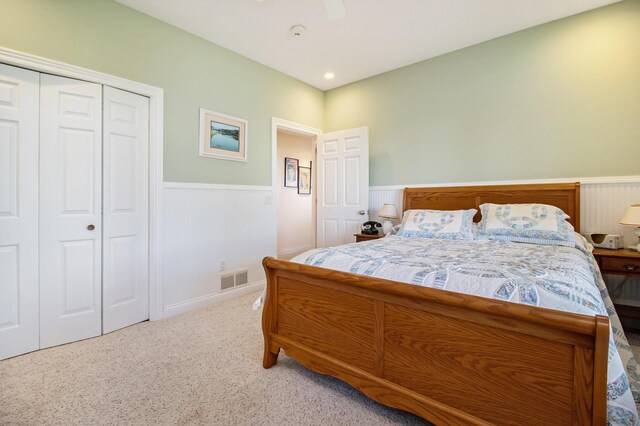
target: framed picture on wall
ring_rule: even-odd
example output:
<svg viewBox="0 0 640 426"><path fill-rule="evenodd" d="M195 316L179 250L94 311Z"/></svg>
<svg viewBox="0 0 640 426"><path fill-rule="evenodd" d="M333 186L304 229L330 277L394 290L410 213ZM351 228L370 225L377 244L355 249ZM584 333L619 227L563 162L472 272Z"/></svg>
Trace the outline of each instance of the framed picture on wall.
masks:
<svg viewBox="0 0 640 426"><path fill-rule="evenodd" d="M200 156L229 160L247 162L247 149L248 121L243 119L200 108Z"/></svg>
<svg viewBox="0 0 640 426"><path fill-rule="evenodd" d="M298 194L311 194L311 167L298 166Z"/></svg>
<svg viewBox="0 0 640 426"><path fill-rule="evenodd" d="M285 157L284 172L284 187L291 187L296 188L298 185L298 170L299 160L294 158Z"/></svg>

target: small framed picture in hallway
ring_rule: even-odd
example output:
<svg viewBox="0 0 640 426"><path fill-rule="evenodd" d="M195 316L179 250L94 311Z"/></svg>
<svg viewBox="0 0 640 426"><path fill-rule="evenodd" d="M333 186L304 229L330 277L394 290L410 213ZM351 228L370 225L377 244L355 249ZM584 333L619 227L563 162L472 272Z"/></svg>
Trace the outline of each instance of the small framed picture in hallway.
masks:
<svg viewBox="0 0 640 426"><path fill-rule="evenodd" d="M299 160L294 158L285 157L284 174L285 174L284 179L284 187L291 187L295 188L298 187L298 170Z"/></svg>
<svg viewBox="0 0 640 426"><path fill-rule="evenodd" d="M305 195L311 194L311 167L298 166L298 194L307 194Z"/></svg>

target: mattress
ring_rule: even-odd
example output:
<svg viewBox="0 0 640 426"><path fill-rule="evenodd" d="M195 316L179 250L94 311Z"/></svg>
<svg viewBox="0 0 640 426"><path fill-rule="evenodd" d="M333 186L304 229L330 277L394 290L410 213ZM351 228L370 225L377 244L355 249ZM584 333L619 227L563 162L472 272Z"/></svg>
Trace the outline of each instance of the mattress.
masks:
<svg viewBox="0 0 640 426"><path fill-rule="evenodd" d="M576 234L576 247L571 247L484 240L461 240L422 239L391 236L376 240L308 251L292 259L293 262L456 292L587 315L608 315L611 326L607 383L608 421L609 425L640 425L634 397L640 401L640 371L631 351L599 270L587 244Z"/></svg>

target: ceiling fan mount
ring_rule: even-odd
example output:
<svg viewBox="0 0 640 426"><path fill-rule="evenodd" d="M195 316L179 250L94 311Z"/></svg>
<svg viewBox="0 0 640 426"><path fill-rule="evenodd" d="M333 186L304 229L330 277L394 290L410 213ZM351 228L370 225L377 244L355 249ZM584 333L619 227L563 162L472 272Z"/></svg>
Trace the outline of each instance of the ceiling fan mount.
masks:
<svg viewBox="0 0 640 426"><path fill-rule="evenodd" d="M324 0L326 12L329 20L331 22L339 20L343 18L347 15L347 12L344 0Z"/></svg>

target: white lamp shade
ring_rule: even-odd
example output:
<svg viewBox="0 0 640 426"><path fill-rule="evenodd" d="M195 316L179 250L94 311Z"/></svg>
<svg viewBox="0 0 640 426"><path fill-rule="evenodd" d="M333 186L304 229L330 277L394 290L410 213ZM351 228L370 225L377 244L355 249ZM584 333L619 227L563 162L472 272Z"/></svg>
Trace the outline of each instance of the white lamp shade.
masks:
<svg viewBox="0 0 640 426"><path fill-rule="evenodd" d="M627 211L621 220L620 219L620 224L625 225L636 226L640 226L640 204L634 204L629 207Z"/></svg>
<svg viewBox="0 0 640 426"><path fill-rule="evenodd" d="M378 215L379 217L388 218L397 218L397 211L395 205L391 204L384 204L382 208L379 212Z"/></svg>

